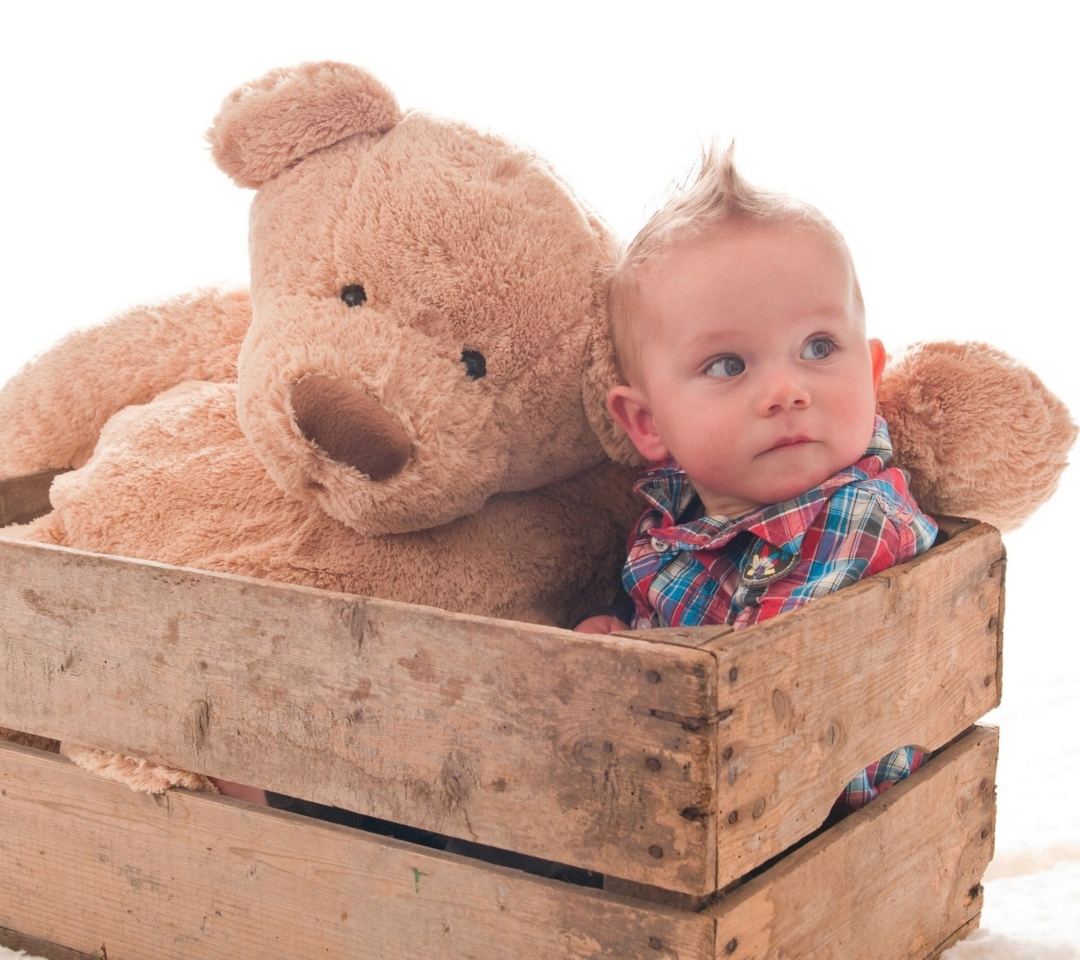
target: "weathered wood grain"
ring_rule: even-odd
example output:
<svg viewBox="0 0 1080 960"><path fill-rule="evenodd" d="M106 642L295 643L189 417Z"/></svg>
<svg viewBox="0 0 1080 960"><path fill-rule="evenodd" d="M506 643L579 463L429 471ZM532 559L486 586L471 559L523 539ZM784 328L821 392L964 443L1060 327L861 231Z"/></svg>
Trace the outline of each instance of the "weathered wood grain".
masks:
<svg viewBox="0 0 1080 960"><path fill-rule="evenodd" d="M51 469L34 474L11 478L0 479L0 527L18 523L25 523L48 512L50 508L49 491L53 479L65 470Z"/></svg>
<svg viewBox="0 0 1080 960"><path fill-rule="evenodd" d="M95 955L86 954L36 938L27 936L16 931L5 928L0 928L0 945L15 951L23 951L33 957L40 957L46 960L104 960L100 951Z"/></svg>
<svg viewBox="0 0 1080 960"><path fill-rule="evenodd" d="M789 958L903 960L929 958L976 922L982 898L979 882L991 855L996 731L979 727L948 748L905 784L818 837L705 910L697 913L530 877L513 870L213 796L175 791L156 799L101 780L87 781L64 759L0 743L0 925L89 955L121 960L346 957L492 960L602 958L693 960Z"/></svg>
<svg viewBox="0 0 1080 960"><path fill-rule="evenodd" d="M936 749L978 720L1000 702L1004 553L998 532L985 524L953 526L954 536L928 553L796 611L743 631L709 628L679 631L691 648L716 655L720 720L716 726L719 767L716 803L718 889L790 846L821 824L846 783L864 766L904 744Z"/></svg>
<svg viewBox="0 0 1080 960"><path fill-rule="evenodd" d="M599 637L17 542L0 542L0 725L168 762L182 767L691 895L709 895L817 828L848 778L893 747L911 743L932 748L947 742L997 704L1000 687L1000 615L1003 554L997 531L979 524L911 562L785 616L735 634L698 627L693 646L665 640L675 630Z"/></svg>
<svg viewBox="0 0 1080 960"><path fill-rule="evenodd" d="M12 541L0 542L0 725L156 760L454 836L676 889L711 890L714 819L682 817L681 810L709 807L716 777L711 720L716 714L713 656L640 639L600 638L557 629L496 621L376 600Z"/></svg>
<svg viewBox="0 0 1080 960"><path fill-rule="evenodd" d="M175 791L155 798L97 779L91 783L62 758L0 743L0 864L0 924L99 957L102 943L110 960L243 960L304 960L310 958L488 960L616 958L712 960L714 921L696 914L634 903L597 891L548 880L277 811L257 808L216 796Z"/></svg>
<svg viewBox="0 0 1080 960"><path fill-rule="evenodd" d="M992 856L995 809L994 781L998 738L996 728L978 727L928 763L925 769L759 875L704 912L717 920L717 960L781 958L860 960L936 957L947 945L974 929L982 906L981 879Z"/></svg>

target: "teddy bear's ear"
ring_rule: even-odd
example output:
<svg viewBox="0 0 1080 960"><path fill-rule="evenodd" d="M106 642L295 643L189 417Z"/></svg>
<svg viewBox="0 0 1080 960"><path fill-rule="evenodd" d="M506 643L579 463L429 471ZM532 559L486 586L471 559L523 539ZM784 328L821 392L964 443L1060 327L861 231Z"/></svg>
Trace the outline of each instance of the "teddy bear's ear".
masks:
<svg viewBox="0 0 1080 960"><path fill-rule="evenodd" d="M255 188L314 151L329 146L356 133L384 133L402 118L394 96L367 72L343 63L321 62L272 71L259 80L246 84L228 96L207 135L215 162L240 186Z"/></svg>

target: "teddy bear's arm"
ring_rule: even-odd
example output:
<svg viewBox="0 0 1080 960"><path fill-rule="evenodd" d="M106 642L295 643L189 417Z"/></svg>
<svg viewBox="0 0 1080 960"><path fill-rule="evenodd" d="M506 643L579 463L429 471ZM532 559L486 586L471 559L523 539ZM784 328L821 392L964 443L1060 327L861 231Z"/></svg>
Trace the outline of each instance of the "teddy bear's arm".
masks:
<svg viewBox="0 0 1080 960"><path fill-rule="evenodd" d="M888 422L894 450L894 463L909 472L911 489L924 512L982 519L1007 532L1018 527L1054 493L1078 431L1065 404L1050 392L1030 369L994 347L981 343L932 342L917 344L885 369L878 394L878 409Z"/></svg>
<svg viewBox="0 0 1080 960"><path fill-rule="evenodd" d="M77 330L25 366L0 391L0 477L17 476L51 468L79 467L90 457L104 422L125 406L144 403L165 390L187 380L235 381L238 352L252 316L248 292L210 290L184 295L161 304L133 308L100 325Z"/></svg>

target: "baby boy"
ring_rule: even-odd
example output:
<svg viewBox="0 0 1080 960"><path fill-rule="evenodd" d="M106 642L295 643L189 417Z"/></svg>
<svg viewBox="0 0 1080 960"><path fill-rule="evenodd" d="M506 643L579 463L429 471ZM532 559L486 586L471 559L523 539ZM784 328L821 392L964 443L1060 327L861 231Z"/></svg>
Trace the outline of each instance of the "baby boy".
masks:
<svg viewBox="0 0 1080 960"><path fill-rule="evenodd" d="M632 532L622 580L629 598L620 614L636 628L727 623L741 628L792 609L914 556L932 546L937 526L912 501L903 471L886 466L892 453L886 424L875 413L876 388L886 359L882 343L866 337L863 304L850 253L837 229L814 207L748 186L735 171L730 152L706 157L697 180L655 214L626 250L615 270L610 303L612 331L624 383L609 391L608 409L644 458L655 463L635 487L648 505ZM919 766L922 757L908 746L872 765L845 790L845 805L856 808ZM586 620L576 629L599 633L628 627L621 617L601 616Z"/></svg>

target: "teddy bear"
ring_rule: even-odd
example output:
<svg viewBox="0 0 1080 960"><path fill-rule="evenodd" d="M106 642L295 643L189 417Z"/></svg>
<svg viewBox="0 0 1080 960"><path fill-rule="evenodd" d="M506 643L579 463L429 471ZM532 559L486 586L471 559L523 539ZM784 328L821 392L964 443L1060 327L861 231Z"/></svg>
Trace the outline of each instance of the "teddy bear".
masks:
<svg viewBox="0 0 1080 960"><path fill-rule="evenodd" d="M623 539L637 510L630 490L637 454L606 413L606 392L619 379L607 326L604 279L616 249L608 229L535 154L462 124L399 108L391 92L365 71L340 63L317 63L272 72L228 96L208 135L215 161L238 185L255 190L250 219L251 291L200 291L75 332L28 365L0 391L0 477L67 467L50 488L51 513L1 535L517 620L569 626L583 609L607 600L617 584ZM924 510L984 518L1006 529L1017 525L1052 493L1076 432L1067 412L1030 371L985 344L923 344L886 370L879 396L898 454ZM173 784L213 790L205 777L65 744L75 762L141 789L159 791ZM1022 423L989 415L1005 406L1022 413Z"/></svg>

